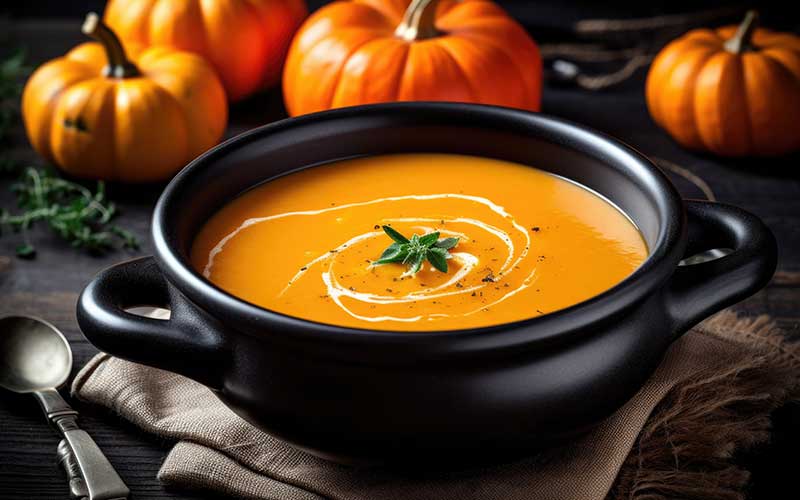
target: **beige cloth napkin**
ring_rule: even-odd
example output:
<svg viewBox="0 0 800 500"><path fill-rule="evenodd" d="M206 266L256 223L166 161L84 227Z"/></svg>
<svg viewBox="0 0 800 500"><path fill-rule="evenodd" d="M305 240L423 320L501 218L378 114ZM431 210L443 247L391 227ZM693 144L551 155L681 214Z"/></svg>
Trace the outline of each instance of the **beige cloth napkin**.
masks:
<svg viewBox="0 0 800 500"><path fill-rule="evenodd" d="M212 490L229 496L250 499L315 500L319 499L444 500L448 499L515 500L589 500L609 497L658 498L664 492L685 498L710 498L720 490L741 491L747 478L745 470L731 477L729 459L733 449L767 438L769 412L792 394L799 384L800 368L797 346L787 347L767 319L743 320L724 312L676 341L653 376L631 401L593 431L570 443L517 462L461 472L417 477L379 468L355 468L330 463L293 448L248 424L224 406L209 389L181 376L100 354L84 367L73 382L74 397L109 408L144 431L177 441L160 469L159 480L172 486ZM696 452L681 464L680 454L694 448ZM714 477L714 467L726 470L725 476ZM722 418L726 424L713 427Z"/></svg>

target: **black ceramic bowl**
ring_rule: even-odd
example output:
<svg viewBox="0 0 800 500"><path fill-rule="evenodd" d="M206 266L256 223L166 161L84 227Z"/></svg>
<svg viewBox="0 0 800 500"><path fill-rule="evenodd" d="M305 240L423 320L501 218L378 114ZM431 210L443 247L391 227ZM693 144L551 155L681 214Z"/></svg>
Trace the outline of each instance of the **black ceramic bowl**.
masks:
<svg viewBox="0 0 800 500"><path fill-rule="evenodd" d="M117 356L184 374L216 390L221 400L250 422L289 442L318 455L342 461L403 461L406 457L467 460L541 445L589 429L625 403L653 372L673 339L703 318L757 291L770 279L776 264L775 238L759 219L735 207L702 201L682 201L669 181L647 158L615 140L562 120L515 110L466 104L403 103L349 108L284 120L240 135L198 158L174 178L158 201L152 225L156 256L123 263L101 273L85 288L78 305L78 320L86 336L99 348ZM192 269L188 254L195 233L215 211L251 187L287 172L345 158L403 152L437 152L485 156L534 166L577 181L608 197L637 223L651 251L645 263L619 285L583 303L543 316L527 320L480 329L413 333L344 328L290 317L252 305L221 290ZM678 266L683 257L712 248L730 249L728 256L692 266ZM163 306L173 311L169 321L141 318L123 310L141 305Z"/></svg>

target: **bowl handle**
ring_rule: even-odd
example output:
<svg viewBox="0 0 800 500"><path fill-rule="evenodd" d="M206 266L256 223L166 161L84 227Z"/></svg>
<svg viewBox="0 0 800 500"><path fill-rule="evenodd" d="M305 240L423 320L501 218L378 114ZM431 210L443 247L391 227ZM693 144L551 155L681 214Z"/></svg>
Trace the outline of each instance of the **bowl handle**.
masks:
<svg viewBox="0 0 800 500"><path fill-rule="evenodd" d="M679 335L710 315L755 293L766 285L774 273L777 261L776 241L771 231L761 220L752 214L734 206L713 202L694 200L685 200L688 232L688 241L685 256L689 257L711 249L724 249L731 252L717 259L695 264L679 266L671 279L667 300L668 310L674 322L674 331Z"/></svg>
<svg viewBox="0 0 800 500"><path fill-rule="evenodd" d="M86 337L101 350L128 360L175 372L189 377L215 389L221 388L223 374L228 357L226 345L219 326L206 314L193 305L178 292L168 285L153 257L144 257L115 265L99 273L84 289L77 304L77 317L79 325ZM170 320L153 319L130 313L125 309L139 306L151 306L167 308L171 311Z"/></svg>

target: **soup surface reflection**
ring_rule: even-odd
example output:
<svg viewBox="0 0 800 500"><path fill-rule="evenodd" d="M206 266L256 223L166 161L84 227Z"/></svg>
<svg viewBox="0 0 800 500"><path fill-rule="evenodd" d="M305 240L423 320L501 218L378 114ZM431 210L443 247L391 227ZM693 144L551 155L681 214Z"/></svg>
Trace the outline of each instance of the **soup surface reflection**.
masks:
<svg viewBox="0 0 800 500"><path fill-rule="evenodd" d="M241 299L284 314L328 324L384 330L444 330L495 325L542 315L582 302L612 287L632 273L647 257L647 246L634 224L612 204L579 185L537 169L494 159L442 154L402 154L341 161L284 176L250 190L221 209L204 226L194 242L191 258L196 269L218 286ZM417 274L409 273L410 262L374 263L393 242L381 227L387 225L408 238L438 232L440 241L457 237L457 244L446 252L447 272L441 272L426 259Z"/></svg>

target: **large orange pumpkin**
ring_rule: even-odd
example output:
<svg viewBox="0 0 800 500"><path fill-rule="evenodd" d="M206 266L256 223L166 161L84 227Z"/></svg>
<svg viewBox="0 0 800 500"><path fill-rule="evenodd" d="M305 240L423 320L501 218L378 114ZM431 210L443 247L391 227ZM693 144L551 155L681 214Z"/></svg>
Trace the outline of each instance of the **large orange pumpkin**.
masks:
<svg viewBox="0 0 800 500"><path fill-rule="evenodd" d="M541 61L538 47L521 26L490 0L366 0L334 2L317 11L302 26L292 43L284 70L283 85L285 104L290 115L298 115L336 107L390 101L432 100L475 102L539 111L541 94Z"/></svg>
<svg viewBox="0 0 800 500"><path fill-rule="evenodd" d="M236 101L264 87L270 86L278 82L286 53L293 34L307 14L305 0L111 0L106 7L105 20L119 35L125 43L134 43L146 46L167 46L200 54L214 66L223 82L230 100Z"/></svg>
<svg viewBox="0 0 800 500"><path fill-rule="evenodd" d="M227 119L227 104L223 87L210 65L197 55L163 48L152 48L142 52L138 47L129 47L126 53L115 34L91 13L83 27L85 33L98 39L101 43L85 43L71 50L67 55L44 64L27 81L22 98L22 112L27 134L32 146L43 156L75 177L133 182L146 182L166 179L197 155L216 144L224 132Z"/></svg>
<svg viewBox="0 0 800 500"><path fill-rule="evenodd" d="M800 36L755 28L756 14L750 11L740 27L730 26L715 30L707 29L693 30L666 46L655 59L649 73L646 86L647 105L654 120L665 129L681 144L691 149L708 151L724 156L768 156L784 154L800 148Z"/></svg>

